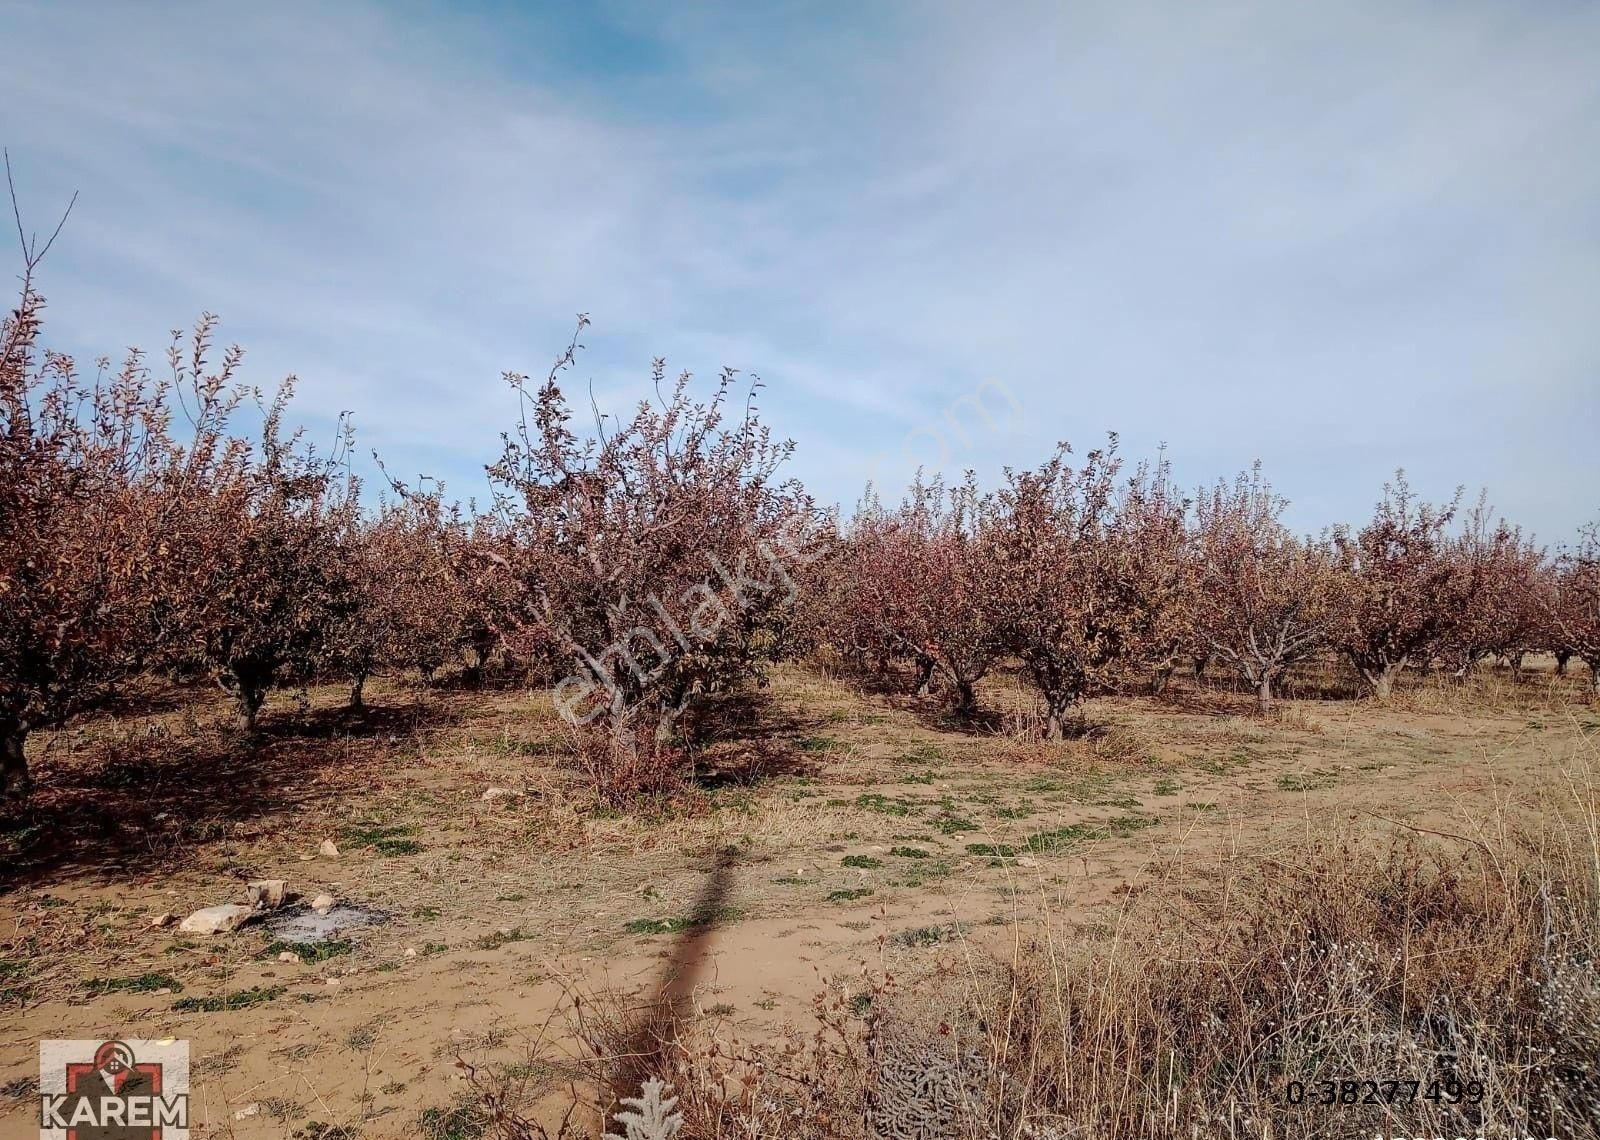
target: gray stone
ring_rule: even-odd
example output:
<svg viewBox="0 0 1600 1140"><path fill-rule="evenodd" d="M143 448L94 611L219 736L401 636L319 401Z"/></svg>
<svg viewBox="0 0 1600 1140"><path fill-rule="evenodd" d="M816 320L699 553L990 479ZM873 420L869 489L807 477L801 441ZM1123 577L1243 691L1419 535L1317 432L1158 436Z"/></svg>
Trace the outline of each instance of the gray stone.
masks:
<svg viewBox="0 0 1600 1140"><path fill-rule="evenodd" d="M269 879L249 882L247 886L247 898L250 905L258 911L275 910L283 904L287 893L287 881L282 879Z"/></svg>

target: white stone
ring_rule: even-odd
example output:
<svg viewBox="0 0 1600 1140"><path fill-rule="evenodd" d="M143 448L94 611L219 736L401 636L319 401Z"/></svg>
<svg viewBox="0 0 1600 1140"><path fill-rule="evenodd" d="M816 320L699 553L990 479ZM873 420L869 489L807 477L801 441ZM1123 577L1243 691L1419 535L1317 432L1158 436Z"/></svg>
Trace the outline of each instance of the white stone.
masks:
<svg viewBox="0 0 1600 1140"><path fill-rule="evenodd" d="M183 920L179 927L180 931L188 933L214 934L230 932L237 929L254 915L250 907L234 904L221 904L196 911Z"/></svg>
<svg viewBox="0 0 1600 1140"><path fill-rule="evenodd" d="M326 839L322 841L319 850L321 855L330 858L337 858L341 855L338 846L330 839Z"/></svg>
<svg viewBox="0 0 1600 1140"><path fill-rule="evenodd" d="M315 897L311 903L311 908L316 912L320 914L325 914L336 905L336 901L334 897L326 893L322 893Z"/></svg>
<svg viewBox="0 0 1600 1140"><path fill-rule="evenodd" d="M298 955L291 951L282 951L277 955L278 961L288 963L296 963L300 961Z"/></svg>

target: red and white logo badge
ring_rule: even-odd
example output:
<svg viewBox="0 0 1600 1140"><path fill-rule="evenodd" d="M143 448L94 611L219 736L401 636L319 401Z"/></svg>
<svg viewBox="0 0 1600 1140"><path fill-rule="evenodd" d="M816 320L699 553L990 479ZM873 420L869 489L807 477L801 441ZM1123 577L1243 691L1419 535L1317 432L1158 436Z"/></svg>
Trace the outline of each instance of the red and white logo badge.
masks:
<svg viewBox="0 0 1600 1140"><path fill-rule="evenodd" d="M187 1041L127 1039L42 1040L40 1044L40 1140L186 1140L188 1136L189 1051Z"/></svg>

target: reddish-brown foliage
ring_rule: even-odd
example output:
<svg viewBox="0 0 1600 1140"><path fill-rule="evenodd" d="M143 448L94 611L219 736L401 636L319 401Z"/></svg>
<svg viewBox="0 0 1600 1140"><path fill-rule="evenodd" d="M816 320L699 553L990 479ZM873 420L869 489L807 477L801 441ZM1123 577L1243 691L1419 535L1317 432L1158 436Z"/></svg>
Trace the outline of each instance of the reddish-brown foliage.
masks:
<svg viewBox="0 0 1600 1140"><path fill-rule="evenodd" d="M508 377L524 411L490 474L504 523L500 558L520 593L507 619L519 639L558 645L573 671L555 687L556 706L569 721L609 732L608 750L632 754L645 723L664 747L676 731L679 718L700 697L725 688L770 658L784 611L795 602L798 588L785 563L799 558L799 544L816 511L797 484L778 481L777 472L793 445L773 440L750 398L730 417L735 376L725 371L704 403L693 400L687 373L664 390L664 366L657 360L654 377L660 403L642 403L629 420L609 428L597 419L594 437L581 439L570 429L572 411L556 380L574 358L576 341L535 391L520 374Z"/></svg>
<svg viewBox="0 0 1600 1140"><path fill-rule="evenodd" d="M1106 449L1088 452L1081 467L1070 467L1071 451L1064 445L1039 470L1009 474L1007 484L989 503L983 530L1002 635L1044 700L1046 735L1057 738L1066 732L1068 713L1093 688L1116 688L1133 672L1152 629L1153 606L1119 515L1116 480L1120 467L1114 435Z"/></svg>
<svg viewBox="0 0 1600 1140"><path fill-rule="evenodd" d="M303 680L313 673L334 629L357 605L359 584L339 539L355 530L359 511L356 482L344 474L338 452L324 456L304 443L302 430L286 431L282 423L294 385L287 380L264 406L259 448L249 446L227 432L242 395L233 378L242 353L230 348L217 372L207 371L214 318L200 321L185 350L176 336L169 354L175 388L184 393L198 427L195 444L174 454L169 476L161 488L165 566L159 581L163 653L172 663L205 669L235 696L243 723L252 728L269 688L286 680Z"/></svg>
<svg viewBox="0 0 1600 1140"><path fill-rule="evenodd" d="M1562 552L1557 561L1547 597L1550 636L1556 649L1581 658L1589 666L1591 687L1596 695L1600 695L1600 523L1591 523L1584 528L1576 545Z"/></svg>
<svg viewBox="0 0 1600 1140"><path fill-rule="evenodd" d="M918 694L927 692L936 670L951 687L959 714L969 714L975 706L975 687L1005 650L994 611L990 569L979 532L983 503L971 476L962 485L947 489L941 481L917 482L897 511L889 514L871 504L857 517L849 537L846 570L850 587L844 601L854 649L866 657L906 656L918 664Z"/></svg>
<svg viewBox="0 0 1600 1140"><path fill-rule="evenodd" d="M1274 494L1257 466L1230 482L1222 481L1198 498L1195 537L1199 584L1197 626L1202 651L1222 661L1256 692L1259 709L1266 712L1288 668L1324 645L1335 609L1334 563L1326 546L1297 539L1280 522L1286 502Z"/></svg>
<svg viewBox="0 0 1600 1140"><path fill-rule="evenodd" d="M1441 650L1460 605L1448 531L1460 499L1441 507L1418 501L1410 490L1401 471L1392 485L1386 485L1372 520L1356 532L1340 527L1333 535L1341 581L1331 643L1345 655L1376 696L1387 698L1399 673L1409 666L1426 664Z"/></svg>

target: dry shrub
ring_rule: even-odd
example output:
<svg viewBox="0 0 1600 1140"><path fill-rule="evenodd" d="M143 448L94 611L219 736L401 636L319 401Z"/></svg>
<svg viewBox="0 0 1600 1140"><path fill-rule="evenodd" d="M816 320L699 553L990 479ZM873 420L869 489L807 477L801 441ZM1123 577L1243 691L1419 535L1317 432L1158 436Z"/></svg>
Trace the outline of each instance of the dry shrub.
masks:
<svg viewBox="0 0 1600 1140"><path fill-rule="evenodd" d="M639 716L614 721L607 720L591 725L573 725L560 720L573 765L583 774L587 788L601 804L618 809L637 809L651 802L668 799L688 790L690 767L685 749L657 738L655 721Z"/></svg>
<svg viewBox="0 0 1600 1140"><path fill-rule="evenodd" d="M1274 707L1268 717L1271 722L1286 729L1317 735L1324 735L1327 727L1324 722L1314 717L1302 706L1279 704Z"/></svg>
<svg viewBox="0 0 1600 1140"><path fill-rule="evenodd" d="M1462 677L1436 670L1406 686L1397 688L1391 699L1392 708L1401 712L1461 716L1482 715L1486 713L1563 712L1584 703L1588 697L1581 679L1543 671L1525 670L1520 677L1507 670L1478 666Z"/></svg>

